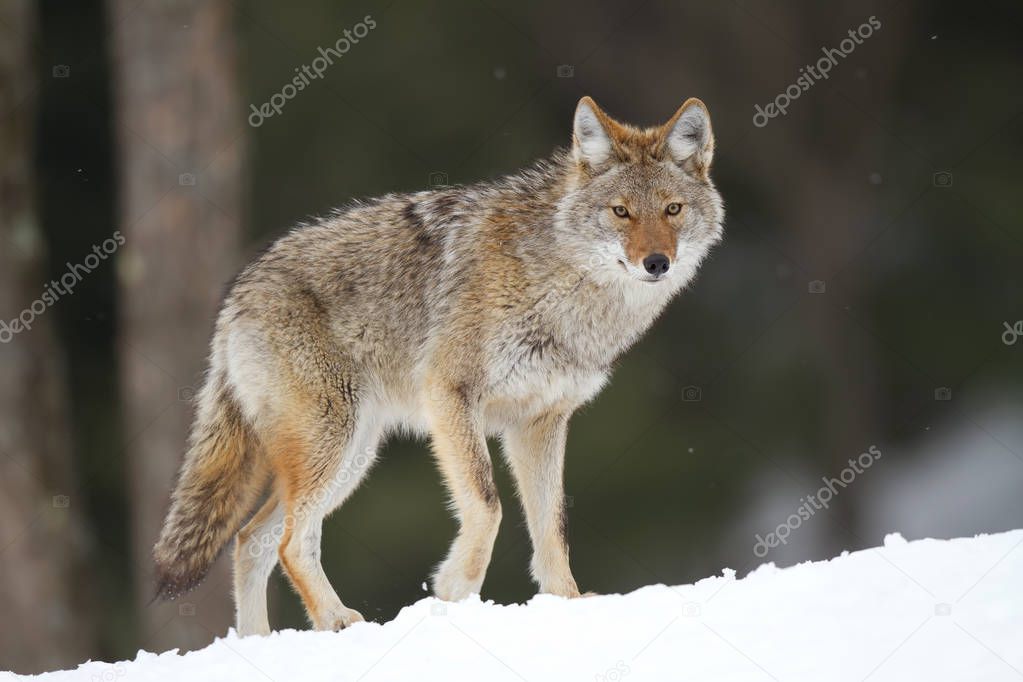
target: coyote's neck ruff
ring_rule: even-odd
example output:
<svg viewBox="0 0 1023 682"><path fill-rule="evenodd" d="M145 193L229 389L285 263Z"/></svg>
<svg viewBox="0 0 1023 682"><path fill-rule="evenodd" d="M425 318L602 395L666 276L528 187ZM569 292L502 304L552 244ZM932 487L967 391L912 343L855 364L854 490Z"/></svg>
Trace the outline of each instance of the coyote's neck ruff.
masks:
<svg viewBox="0 0 1023 682"><path fill-rule="evenodd" d="M501 514L485 437L497 435L516 478L534 548L531 572L542 591L578 597L564 534L562 478L567 420L574 410L595 396L606 381L611 363L648 328L666 304L692 279L706 253L722 236L723 204L708 175L714 146L709 117L703 103L691 98L661 127L640 129L617 123L585 97L575 113L573 146L523 172L492 183L385 197L358 203L288 233L241 273L224 302L212 344L209 378L201 391L191 445L155 555L160 594L171 597L198 582L222 546L236 533L235 588L240 633L268 632L265 583L279 558L316 628L340 628L362 617L339 600L318 562L321 518L342 503L362 479L387 431L402 429L429 434L460 523L458 535L433 580L434 592L444 599L459 599L481 588ZM265 491L267 500L241 527Z"/></svg>

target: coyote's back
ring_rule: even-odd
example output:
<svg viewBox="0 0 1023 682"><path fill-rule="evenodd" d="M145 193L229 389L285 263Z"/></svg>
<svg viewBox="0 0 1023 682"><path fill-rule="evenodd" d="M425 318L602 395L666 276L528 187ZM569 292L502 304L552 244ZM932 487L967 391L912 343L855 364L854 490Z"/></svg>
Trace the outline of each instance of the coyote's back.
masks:
<svg viewBox="0 0 1023 682"><path fill-rule="evenodd" d="M709 248L721 238L722 203L708 176L714 143L706 107L691 99L663 126L641 130L616 122L585 97L576 109L573 146L514 176L490 183L384 197L352 205L285 235L239 275L222 307L213 338L208 379L199 396L193 436L161 538L155 549L159 594L171 597L199 582L223 545L235 534L235 592L239 633L267 633L266 581L279 559L317 629L340 628L362 617L339 600L318 561L322 517L345 501L374 461L380 440L396 428L428 435L459 520L459 533L432 581L439 597L456 600L480 590L502 513L485 437L498 436L516 479L534 549L531 571L541 590L569 597L580 595L568 564L561 489L568 417L606 384L612 362L648 328L667 303L691 280Z"/></svg>

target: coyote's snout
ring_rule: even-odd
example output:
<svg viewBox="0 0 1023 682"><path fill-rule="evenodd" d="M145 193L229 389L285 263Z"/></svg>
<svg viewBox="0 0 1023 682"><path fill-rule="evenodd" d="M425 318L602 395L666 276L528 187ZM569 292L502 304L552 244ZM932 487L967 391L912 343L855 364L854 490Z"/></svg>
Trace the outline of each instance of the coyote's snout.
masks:
<svg viewBox="0 0 1023 682"><path fill-rule="evenodd" d="M427 435L455 508L460 530L432 579L436 596L454 601L481 590L502 513L486 439L497 435L517 483L534 551L530 570L541 591L569 597L580 595L569 566L562 483L567 422L574 411L603 388L615 359L637 339L692 277L710 248L722 237L723 207L709 176L714 146L709 114L701 101L690 99L662 126L640 129L614 121L587 96L576 108L572 146L520 173L496 181L361 201L289 232L239 275L223 304L212 343L209 375L201 392L190 445L155 554L159 596L171 597L196 585L231 536L237 538L234 561L238 632L268 633L266 581L279 560L317 629L338 629L362 618L338 599L319 562L321 519L344 502L371 466L379 443L390 430L404 429Z"/></svg>

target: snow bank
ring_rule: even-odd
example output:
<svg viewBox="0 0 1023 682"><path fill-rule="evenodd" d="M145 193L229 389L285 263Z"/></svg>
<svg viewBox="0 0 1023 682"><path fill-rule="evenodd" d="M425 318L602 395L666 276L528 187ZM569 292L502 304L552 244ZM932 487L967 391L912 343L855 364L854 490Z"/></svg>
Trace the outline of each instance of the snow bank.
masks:
<svg viewBox="0 0 1023 682"><path fill-rule="evenodd" d="M739 581L731 570L688 586L649 586L628 594L571 600L540 595L524 605L501 606L474 598L455 605L428 598L404 609L395 620L384 624L361 623L341 633L284 631L267 637L238 638L232 633L203 650L184 655L140 653L133 662L83 664L76 670L42 675L43 681L244 680L296 681L343 680L689 680L1018 680L1023 678L1023 530L968 539L905 541L898 535L886 537L884 547L846 554L832 560L779 569L768 563ZM0 681L19 677L0 673Z"/></svg>

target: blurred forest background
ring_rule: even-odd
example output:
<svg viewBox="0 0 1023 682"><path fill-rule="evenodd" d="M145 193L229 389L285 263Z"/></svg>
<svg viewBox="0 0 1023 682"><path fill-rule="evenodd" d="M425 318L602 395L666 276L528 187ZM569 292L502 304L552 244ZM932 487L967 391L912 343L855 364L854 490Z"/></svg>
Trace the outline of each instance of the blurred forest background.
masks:
<svg viewBox="0 0 1023 682"><path fill-rule="evenodd" d="M236 2L225 0L1 0L0 13L0 319L8 324L31 309L32 327L0 338L0 668L29 672L134 656L137 649L196 648L225 633L232 620L228 563L223 557L203 587L178 602L152 605L150 554L180 461L218 300L233 275L263 244L300 220L360 196L470 182L511 172L568 142L577 98L588 93L619 119L647 125L663 121L690 95L708 103L718 143L713 174L727 204L726 236L694 284L621 363L609 388L571 423L566 481L574 571L582 589L621 593L649 583L687 583L731 567L744 574L766 560L784 565L881 543L884 535L951 537L1023 527L1023 337L1023 238L1020 188L1023 183L1023 6L1018 2L882 2L621 0L546 2L495 0ZM385 620L416 599L455 530L426 445L394 438L368 481L324 527L324 565L343 599L371 619ZM497 466L506 513L483 595L503 603L529 599L528 540L507 472ZM773 531L831 476L873 445L884 456L763 559L755 554L756 537ZM873 14L882 26L777 117L758 128L752 116ZM376 25L271 118L249 116L368 14ZM279 574L271 585L271 624L304 628L302 609ZM31 308L73 265L96 263L67 294Z"/></svg>

